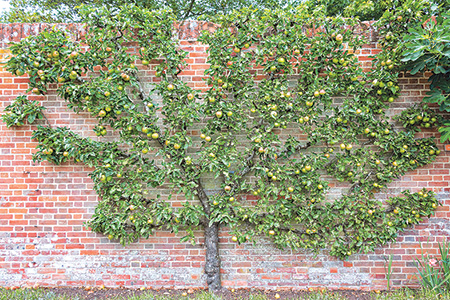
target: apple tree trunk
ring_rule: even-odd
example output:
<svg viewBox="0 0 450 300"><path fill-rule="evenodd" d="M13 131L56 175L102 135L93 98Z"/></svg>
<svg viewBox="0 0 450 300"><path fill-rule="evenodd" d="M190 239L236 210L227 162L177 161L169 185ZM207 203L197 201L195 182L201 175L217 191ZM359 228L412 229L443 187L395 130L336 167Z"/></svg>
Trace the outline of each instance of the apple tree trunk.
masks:
<svg viewBox="0 0 450 300"><path fill-rule="evenodd" d="M212 291L217 291L221 289L220 267L219 248L218 250L219 242L219 225L220 224L216 223L205 225L205 244L206 248L205 267L206 278L209 290Z"/></svg>

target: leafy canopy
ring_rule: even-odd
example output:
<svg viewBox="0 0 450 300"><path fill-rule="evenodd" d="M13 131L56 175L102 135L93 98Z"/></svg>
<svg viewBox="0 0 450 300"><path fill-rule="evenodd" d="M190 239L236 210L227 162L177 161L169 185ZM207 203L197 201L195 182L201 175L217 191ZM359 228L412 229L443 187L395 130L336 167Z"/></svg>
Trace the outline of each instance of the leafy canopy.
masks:
<svg viewBox="0 0 450 300"><path fill-rule="evenodd" d="M42 23L79 22L83 19L76 8L81 5L89 5L97 7L106 7L111 10L119 9L125 5L131 3L139 7L151 10L158 9L171 9L177 20L194 19L200 16L213 17L217 15L225 14L251 6L258 9L264 9L296 7L302 3L306 3L311 7L322 7L327 16L357 17L361 20L377 20L381 18L384 12L392 8L409 7L416 1L404 0L390 0L376 1L354 0L291 0L287 1L273 0L157 0L136 0L132 1L116 0L63 0L59 1L49 0L10 0L10 10L5 11L1 17L2 22ZM426 12L430 15L450 10L450 2L446 0L431 0L426 2L427 6ZM420 5L425 2L419 0Z"/></svg>
<svg viewBox="0 0 450 300"><path fill-rule="evenodd" d="M208 15L225 14L237 9L249 6L257 7L261 9L265 8L294 6L301 2L300 0L290 0L286 1L274 0L136 0L132 1L116 0L61 0L57 1L53 0L10 0L10 10L5 12L1 18L3 22L16 23L14 22L31 23L45 23L80 22L83 17L76 8L81 5L89 5L100 8L105 7L111 10L117 10L128 4L133 4L138 7L145 8L150 10L167 9L171 10L178 20L192 19L202 15Z"/></svg>

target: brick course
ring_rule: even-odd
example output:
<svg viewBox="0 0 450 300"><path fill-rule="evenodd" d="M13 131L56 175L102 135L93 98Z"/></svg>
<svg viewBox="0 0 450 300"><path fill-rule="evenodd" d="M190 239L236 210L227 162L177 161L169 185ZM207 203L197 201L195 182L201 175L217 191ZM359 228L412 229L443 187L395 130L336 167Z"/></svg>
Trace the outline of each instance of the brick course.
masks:
<svg viewBox="0 0 450 300"><path fill-rule="evenodd" d="M37 142L30 140L34 124L9 129L0 121L0 286L38 285L47 286L92 286L96 285L138 287L142 286L163 287L205 287L206 283L203 275L204 255L202 232L197 232L197 246L178 242L183 235L160 231L150 238L124 247L84 228L83 224L93 214L98 198L88 175L93 169L72 162L57 166L46 162L33 164L31 157ZM289 288L326 287L330 288L381 289L386 288L384 264L386 256L392 254L394 258L392 281L395 286L416 286L414 259L421 254L421 247L430 254L437 253L438 241L447 240L450 230L450 145L437 144L443 153L432 164L408 173L391 184L386 192L376 196L381 199L394 195L407 188L416 191L424 187L436 192L438 198L443 204L433 217L399 235L397 242L380 248L366 255L352 255L347 262L326 255L327 250L315 257L309 252L276 249L264 238L256 247L250 244L236 245L223 228L220 239L220 252L222 263L222 278L224 287ZM207 65L207 47L195 41L201 29L213 29L213 24L192 22L183 25L179 34L181 47L189 53L189 67L180 75L194 88L204 90L207 85L201 80ZM35 100L40 100L47 109L45 113L52 126L66 126L83 135L96 138L92 131L95 121L86 113L75 114L57 97L54 85L48 96L31 96ZM421 75L403 75L400 79L402 94L391 106L391 113L396 113L420 100L428 90L427 76ZM0 52L5 57L8 43L34 34L53 25L43 24L0 24ZM27 75L16 77L0 68L0 112L27 88ZM376 53L376 32L369 26L363 30L372 42L359 52L359 58L366 68L369 55ZM81 38L85 32L81 25L59 24L58 27L69 29L75 38ZM157 82L153 70L146 71L147 82ZM435 130L426 130L416 136L440 136ZM333 192L346 186L333 182Z"/></svg>

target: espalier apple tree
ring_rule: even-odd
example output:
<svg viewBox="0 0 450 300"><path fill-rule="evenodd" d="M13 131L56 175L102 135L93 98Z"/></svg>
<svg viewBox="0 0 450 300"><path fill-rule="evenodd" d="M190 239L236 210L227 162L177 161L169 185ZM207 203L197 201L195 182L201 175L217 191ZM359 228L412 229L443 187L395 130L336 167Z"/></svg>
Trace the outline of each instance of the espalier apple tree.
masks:
<svg viewBox="0 0 450 300"><path fill-rule="evenodd" d="M124 244L148 237L159 229L186 233L180 242L195 241L194 230L204 229L206 250L205 269L207 283L212 290L220 289L219 228L226 228L235 243L246 243L264 235L280 248L329 249L329 254L344 259L355 253L373 251L377 246L395 240L397 233L429 216L439 203L431 191L408 192L382 201L374 199L374 194L383 190L395 179L434 160L439 151L431 138L414 138L415 126L396 126L385 112L401 92L397 83L400 54L396 32L418 18L414 11L387 12L382 21L390 25L380 32L382 51L374 58L372 70L364 70L356 55L365 41L354 29L360 28L357 22L337 17L328 19L319 11L303 6L294 11L246 9L215 18L216 30L202 34L200 41L209 45L209 68L205 74L209 89L201 92L190 87L179 75L186 66L186 55L173 35L175 19L169 11L148 11L131 5L114 12L86 7L79 9L87 28L85 39L76 43L63 31L51 29L11 45L12 57L8 63L8 70L17 75L28 74L30 78L29 92L44 95L49 84L58 83L58 93L73 111L88 111L98 122L94 129L99 138L93 139L77 135L67 128L38 126L33 136L39 143L34 158L60 164L73 159L96 168L90 176L101 199L88 225L92 229ZM44 117L41 107L22 96L5 110L4 120L9 126ZM341 196L328 197L330 180L346 182L347 186ZM158 79L150 89L144 82L143 73L153 69ZM181 205L173 205L163 191L185 198ZM207 181L214 180L217 189L204 190ZM109 129L114 139L102 140Z"/></svg>

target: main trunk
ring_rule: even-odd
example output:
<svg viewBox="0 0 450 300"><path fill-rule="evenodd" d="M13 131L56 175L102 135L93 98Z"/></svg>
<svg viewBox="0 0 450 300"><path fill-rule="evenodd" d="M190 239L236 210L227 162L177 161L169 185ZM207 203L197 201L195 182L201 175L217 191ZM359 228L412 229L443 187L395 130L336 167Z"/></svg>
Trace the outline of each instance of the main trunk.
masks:
<svg viewBox="0 0 450 300"><path fill-rule="evenodd" d="M219 246L219 237L218 235L219 231L219 227L218 223L214 223L209 226L205 226L205 236L206 256L205 271L207 279L207 283L210 291L217 291L221 289L220 268L220 262L218 244Z"/></svg>

